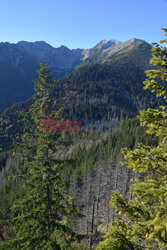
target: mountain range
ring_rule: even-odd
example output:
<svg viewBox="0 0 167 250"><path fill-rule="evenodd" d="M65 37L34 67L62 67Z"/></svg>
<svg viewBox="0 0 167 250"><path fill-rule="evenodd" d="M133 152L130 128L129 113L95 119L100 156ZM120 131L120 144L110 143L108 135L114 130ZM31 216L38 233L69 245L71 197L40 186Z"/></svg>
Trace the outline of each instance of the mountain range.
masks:
<svg viewBox="0 0 167 250"><path fill-rule="evenodd" d="M86 65L90 65L99 63L101 64L114 61L115 64L118 58L122 57L122 62L126 63L127 56L131 53L136 56L131 56L131 61L128 63L135 64L141 64L140 57L144 55L144 64L140 65L143 67L147 66L151 55L151 45L141 40L133 38L125 42L121 42L116 40L103 40L91 49L70 49L64 46L57 48L55 48L43 41L37 42L31 42L21 41L16 44L12 44L7 42L0 44L0 114L8 107L17 102L23 101L30 97L33 93L33 79L37 77L37 73L42 57L45 57L48 64L51 69L55 79L60 79L77 69ZM133 53L134 49L136 53Z"/></svg>
<svg viewBox="0 0 167 250"><path fill-rule="evenodd" d="M20 190L24 190L18 181L14 181L8 184L7 178L9 174L22 171L22 159L14 146L13 142L19 142L26 130L22 114L27 112L27 115L31 113L31 104L36 99L33 95L33 78L39 77L36 71L40 68L41 57L45 57L56 81L50 99L52 114L59 115L61 121L69 119L73 121L81 121L85 119L97 121L108 120L121 125L110 131L83 131L69 134L63 133L61 137L65 137L70 145L67 152L67 156L72 155L74 164L64 168L63 176L67 176L71 181L70 192L74 197L78 205L83 208L83 216L77 222L75 226L77 232L92 235L91 242L98 242L107 230L109 225L115 218L115 213L109 204L113 191L118 191L127 197L132 178L137 176L119 162L123 160L121 149L125 147L132 149L140 142L149 145L156 145L157 139L150 135L145 134L145 129L139 126L138 119L128 119L135 117L141 109L156 106L159 100L152 94L142 88L146 76L144 71L151 67L149 63L151 56L151 45L142 40L132 39L123 43L115 40L103 40L91 49L85 50L81 49L71 50L64 46L56 49L44 42L20 42L16 44L0 43L0 108L3 112L0 116L0 209L7 217L10 212L10 207ZM54 138L56 146L57 134ZM24 101L21 103L15 102Z"/></svg>

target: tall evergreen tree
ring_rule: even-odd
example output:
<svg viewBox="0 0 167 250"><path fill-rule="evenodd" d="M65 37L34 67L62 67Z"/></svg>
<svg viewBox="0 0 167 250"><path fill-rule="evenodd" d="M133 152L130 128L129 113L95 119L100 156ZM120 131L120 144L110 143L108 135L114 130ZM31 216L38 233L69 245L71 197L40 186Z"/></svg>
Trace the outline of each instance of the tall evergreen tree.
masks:
<svg viewBox="0 0 167 250"><path fill-rule="evenodd" d="M156 135L159 139L159 144L155 147L146 146L142 144L138 144L138 147L134 150L123 149L123 154L126 161L122 163L125 164L134 171L140 173L144 173L144 179L142 182L140 176L133 181L133 185L130 189L133 199L127 199L117 192L114 193L111 199L111 204L119 214L117 220L113 221L112 226L106 235L104 241L99 245L97 249L122 249L167 249L167 106L160 106L159 109L152 109L150 108L145 111L141 111L140 117L141 125L147 127L147 133ZM162 40L160 44L154 43L153 52L153 56L150 62L157 67L153 70L146 71L148 79L145 80L145 89L149 89L153 92L155 92L158 97L163 97L166 101L167 95L167 47L160 45L167 42L167 40ZM163 29L166 34L167 36L167 29Z"/></svg>
<svg viewBox="0 0 167 250"><path fill-rule="evenodd" d="M70 160L63 158L62 160L61 149L67 143L62 141L61 132L50 131L46 132L44 128L44 119L49 119L52 115L51 109L52 103L52 96L55 82L53 80L44 58L39 71L38 70L39 79L35 81L35 88L36 94L30 111L28 115L29 121L27 124L28 128L28 132L24 134L22 143L20 145L20 152L23 159L22 174L16 176L19 180L24 182L22 186L25 191L24 197L20 197L14 201L14 204L11 210L11 217L13 236L4 243L7 249L34 249L75 249L73 244L79 237L72 229L72 223L79 213L79 208L75 206L73 198L67 193L67 186L68 182L62 174L62 169L72 163Z"/></svg>

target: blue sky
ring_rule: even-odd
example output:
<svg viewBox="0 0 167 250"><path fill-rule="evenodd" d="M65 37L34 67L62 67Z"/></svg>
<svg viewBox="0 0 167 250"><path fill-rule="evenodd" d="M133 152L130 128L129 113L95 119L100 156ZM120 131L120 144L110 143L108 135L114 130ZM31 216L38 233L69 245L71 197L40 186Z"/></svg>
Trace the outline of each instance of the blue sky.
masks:
<svg viewBox="0 0 167 250"><path fill-rule="evenodd" d="M93 46L100 41L104 39L114 39L124 41L134 37L142 39L148 42L157 42L162 39L164 39L163 33L161 30L162 27L167 28L167 0L0 0L0 42L5 42L6 41L15 43L22 40L31 41L39 41L43 40L56 47L64 45L70 48L88 48Z"/></svg>

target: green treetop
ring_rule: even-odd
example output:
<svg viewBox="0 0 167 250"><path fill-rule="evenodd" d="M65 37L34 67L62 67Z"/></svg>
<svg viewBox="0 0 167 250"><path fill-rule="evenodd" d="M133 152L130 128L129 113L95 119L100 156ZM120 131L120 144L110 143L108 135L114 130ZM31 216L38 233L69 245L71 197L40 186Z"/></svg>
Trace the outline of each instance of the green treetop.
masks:
<svg viewBox="0 0 167 250"><path fill-rule="evenodd" d="M0 242L1 249L29 249L57 249L75 249L73 244L79 237L72 229L74 218L76 218L80 211L80 209L75 206L73 198L67 193L67 183L64 176L62 176L62 170L70 164L70 160L63 159L60 156L63 145L61 133L50 131L46 132L44 129L44 118L49 119L52 114L51 109L52 94L54 85L54 82L50 76L50 72L44 59L38 72L40 78L35 81L35 87L36 93L34 101L29 114L30 121L29 132L24 134L20 153L23 159L22 172L26 172L16 177L20 180L24 180L22 186L25 190L25 195L15 200L11 210L11 216L10 225L12 225L11 231L12 229L11 237L7 237L5 242Z"/></svg>

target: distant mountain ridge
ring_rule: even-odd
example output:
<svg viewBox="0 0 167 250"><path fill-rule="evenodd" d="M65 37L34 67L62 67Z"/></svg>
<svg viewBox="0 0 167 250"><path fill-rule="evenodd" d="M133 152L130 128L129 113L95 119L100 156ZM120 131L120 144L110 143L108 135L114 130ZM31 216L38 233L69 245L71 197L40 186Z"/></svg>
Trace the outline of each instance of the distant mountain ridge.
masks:
<svg viewBox="0 0 167 250"><path fill-rule="evenodd" d="M81 67L86 64L90 64L103 63L107 61L112 61L114 56L118 53L123 54L128 49L130 50L140 44L147 44L148 46L148 50L151 50L151 45L148 45L145 41L133 38L125 42L121 42L116 40L103 40L96 45L92 48L88 49L70 49L64 46L60 46L59 48L55 48L43 41L33 42L20 41L16 44L5 42L0 43L0 113L4 111L8 107L17 102L23 101L28 98L33 94L33 79L37 77L36 71L39 69L39 65L43 56L46 58L48 64L51 69L55 79L61 78L69 74L74 71L77 67Z"/></svg>
<svg viewBox="0 0 167 250"><path fill-rule="evenodd" d="M83 54L85 55L86 53L87 57L87 59L91 55L97 52L102 51L103 53L107 53L107 56L111 55L111 54L116 52L122 49L127 46L128 46L132 43L136 41L141 41L141 40L133 38L127 41L123 42L122 42L115 40L103 40L97 44L97 45L90 49L84 50ZM83 62L86 59L84 55Z"/></svg>
<svg viewBox="0 0 167 250"><path fill-rule="evenodd" d="M142 40L134 38L131 39L127 41L123 42L122 42L115 40L103 40L91 49L85 50L84 49L83 55L84 53L84 57L82 60L83 62L79 65L81 66L86 64L103 63L107 61L110 61L114 55L119 54L123 54L127 51L125 50L131 50L135 47L140 46L138 45L143 45L147 46L149 52L150 51L152 46L146 42Z"/></svg>

